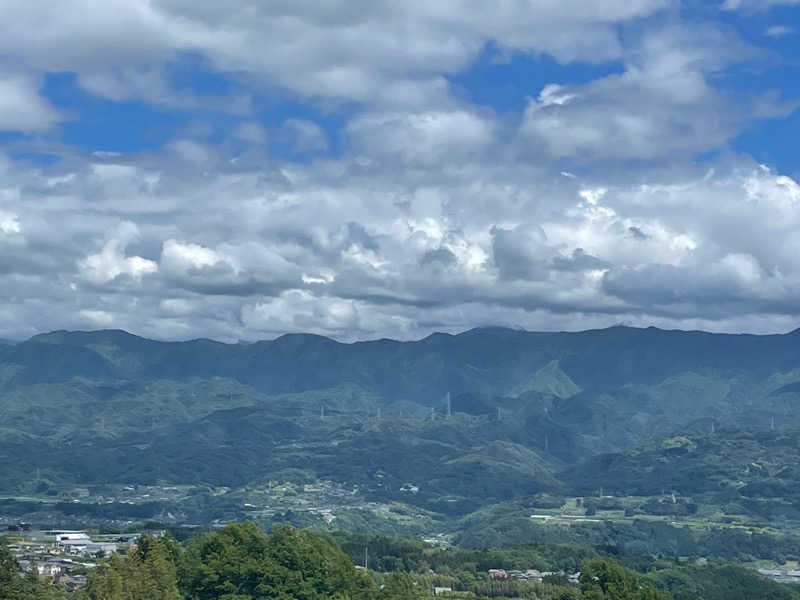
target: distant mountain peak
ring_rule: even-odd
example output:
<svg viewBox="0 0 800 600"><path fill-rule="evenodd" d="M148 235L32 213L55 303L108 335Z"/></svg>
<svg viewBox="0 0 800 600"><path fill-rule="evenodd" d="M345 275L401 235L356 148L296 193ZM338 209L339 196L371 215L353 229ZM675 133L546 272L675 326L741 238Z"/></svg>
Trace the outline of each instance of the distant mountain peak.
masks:
<svg viewBox="0 0 800 600"><path fill-rule="evenodd" d="M98 330L60 330L34 335L29 341L41 343L52 343L61 344L73 341L80 343L90 340L95 341L103 339L107 339L116 341L124 339L131 340L149 340L121 329L102 329Z"/></svg>
<svg viewBox="0 0 800 600"><path fill-rule="evenodd" d="M479 326L465 331L459 335L463 336L476 335L498 335L520 333L529 333L528 331L522 328L514 328L499 326Z"/></svg>

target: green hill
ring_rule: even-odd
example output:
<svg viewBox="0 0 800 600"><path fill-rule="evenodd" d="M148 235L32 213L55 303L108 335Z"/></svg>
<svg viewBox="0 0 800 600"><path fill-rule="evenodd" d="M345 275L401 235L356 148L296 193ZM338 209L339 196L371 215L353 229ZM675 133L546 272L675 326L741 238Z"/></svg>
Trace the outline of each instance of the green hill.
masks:
<svg viewBox="0 0 800 600"><path fill-rule="evenodd" d="M600 455L566 471L561 477L567 487L575 494L594 494L598 488L615 495L660 496L673 494L691 498L696 502L711 503L724 507L726 511L773 519L780 516L796 519L800 516L800 429L770 431L720 430L712 434L688 434L653 440L625 452Z"/></svg>

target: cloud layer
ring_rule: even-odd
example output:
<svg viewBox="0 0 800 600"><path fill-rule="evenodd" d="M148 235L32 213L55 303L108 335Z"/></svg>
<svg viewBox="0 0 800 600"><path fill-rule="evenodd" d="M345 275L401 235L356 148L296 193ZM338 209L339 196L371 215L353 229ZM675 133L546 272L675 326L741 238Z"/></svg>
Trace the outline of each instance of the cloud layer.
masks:
<svg viewBox="0 0 800 600"><path fill-rule="evenodd" d="M0 150L0 337L23 337L47 329L118 327L156 338L254 339L307 330L349 340L386 336L407 338L489 324L542 329L578 329L619 323L758 332L793 330L800 321L800 188L796 179L727 146L754 119L791 115L795 101L772 91L725 86L726 72L764 60L765 54L721 23L685 24L678 3L656 0L613 2L507 0L486 9L458 0L435 2L293 2L213 4L173 1L91 4L74 1L53 5L9 3L0 33L0 53L16 67L0 71L0 129L17 133ZM139 103L176 114L201 114L160 146L125 153L93 151L59 138L62 124L81 120L40 91L48 76L69 71L85 94L121 105ZM543 56L564 70L564 78L535 85L519 110L473 101L452 80L484 58L490 48L499 62L521 57L534 67ZM174 69L190 60L229 83L209 93L178 84ZM279 100L313 107L302 113L263 117ZM606 72L581 80L571 76L575 64L604 64ZM726 2L718 11L766 11L762 2ZM39 153L58 155L56 162L36 160Z"/></svg>

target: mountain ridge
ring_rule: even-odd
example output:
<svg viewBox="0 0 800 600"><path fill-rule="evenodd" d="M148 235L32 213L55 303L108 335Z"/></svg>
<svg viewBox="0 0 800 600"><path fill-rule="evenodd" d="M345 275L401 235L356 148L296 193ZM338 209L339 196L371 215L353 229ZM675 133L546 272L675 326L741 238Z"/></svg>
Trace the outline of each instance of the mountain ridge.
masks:
<svg viewBox="0 0 800 600"><path fill-rule="evenodd" d="M499 328L477 328L454 335L442 333L407 342L387 339L345 343L314 334L291 334L247 344L228 344L207 339L165 342L144 338L119 330L49 332L13 346L0 346L0 455L15 457L0 467L0 482L26 490L34 467L56 485L115 483L150 485L162 480L175 483L246 486L299 473L361 488L371 498L414 503L426 509L460 514L483 505L540 492L557 493L570 488L569 468L592 463L589 473L602 477L603 470L623 482L613 462L585 463L602 454L617 453L622 465L638 463L619 454L653 439L726 428L800 427L800 336L795 332L760 336L621 327L576 332L532 332ZM408 483L420 488L411 496L402 489Z"/></svg>
<svg viewBox="0 0 800 600"><path fill-rule="evenodd" d="M781 333L713 332L700 329L661 328L652 325L643 327L624 325L612 325L607 327L576 330L531 330L500 326L482 326L470 328L456 333L436 331L420 338L405 340L383 337L344 341L320 334L308 332L286 332L275 337L233 342L227 342L205 337L182 339L156 339L132 333L124 329L112 328L77 330L61 329L37 333L27 339L15 340L0 338L0 343L15 344L31 341L40 341L47 338L63 336L116 335L122 334L126 337L152 342L173 344L207 341L227 346L250 345L265 342L274 342L283 338L295 336L319 338L331 341L341 345L351 345L368 343L391 342L404 344L422 342L434 337L440 336L455 338L486 334L512 334L542 336L575 335L591 335L600 332L648 332L690 334L723 337L772 338L791 336L800 336L800 327Z"/></svg>
<svg viewBox="0 0 800 600"><path fill-rule="evenodd" d="M435 334L416 341L374 340L345 343L314 334L289 334L248 344L230 344L202 338L184 341L162 341L147 339L121 330L57 331L38 335L16 345L2 348L0 362L20 366L19 381L63 381L71 376L142 379L228 377L272 394L326 388L347 380L394 400L413 396L429 406L448 392L510 393L527 384L535 373L555 361L567 386L582 390L614 389L626 383L652 383L684 371L708 369L724 373L744 370L759 377L794 368L800 351L800 337L796 333L760 335L718 334L705 332L618 327L574 332L532 332L499 328L477 328L454 335Z"/></svg>

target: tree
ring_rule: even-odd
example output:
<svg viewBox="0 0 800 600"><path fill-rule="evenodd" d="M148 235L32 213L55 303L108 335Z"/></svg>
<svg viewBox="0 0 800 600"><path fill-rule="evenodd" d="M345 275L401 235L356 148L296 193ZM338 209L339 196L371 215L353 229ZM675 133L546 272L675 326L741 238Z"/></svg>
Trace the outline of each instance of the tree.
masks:
<svg viewBox="0 0 800 600"><path fill-rule="evenodd" d="M87 578L87 583L81 594L83 599L90 600L182 600L178 590L176 568L172 562L167 548L168 542L149 535L142 535L139 539L136 547L125 557L113 554L107 564L92 571Z"/></svg>
<svg viewBox="0 0 800 600"><path fill-rule="evenodd" d="M373 598L374 585L356 570L348 557L325 537L285 525L277 526L271 535L267 535L254 523L230 524L219 532L206 534L189 543L185 573L181 585L185 595L197 600L248 600L273 599L315 600L329 598Z"/></svg>
<svg viewBox="0 0 800 600"><path fill-rule="evenodd" d="M379 595L379 600L414 600L423 597L422 589L421 591L406 573L402 572L396 572L389 575L385 584Z"/></svg>
<svg viewBox="0 0 800 600"><path fill-rule="evenodd" d="M23 589L23 583L22 579L19 575L19 565L14 557L5 545L0 545L0 589L3 593L3 598L13 599L22 597Z"/></svg>
<svg viewBox="0 0 800 600"><path fill-rule="evenodd" d="M583 569L580 579L580 586L583 597L589 600L668 600L669 596L649 585L642 583L636 574L610 558L597 558L588 563Z"/></svg>

